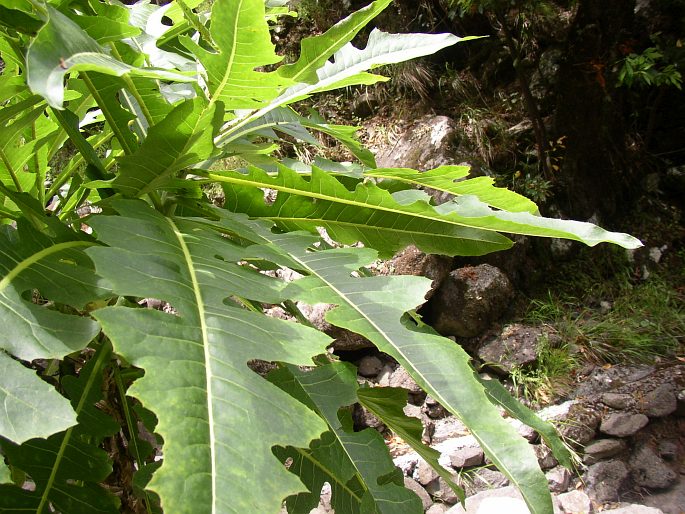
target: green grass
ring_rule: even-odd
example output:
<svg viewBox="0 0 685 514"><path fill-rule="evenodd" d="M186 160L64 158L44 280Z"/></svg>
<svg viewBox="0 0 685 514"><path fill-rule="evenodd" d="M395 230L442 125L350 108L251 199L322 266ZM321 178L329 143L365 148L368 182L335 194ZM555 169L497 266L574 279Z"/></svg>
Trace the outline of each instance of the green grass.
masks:
<svg viewBox="0 0 685 514"><path fill-rule="evenodd" d="M624 278L603 286L596 287L580 298L549 293L546 297L532 301L525 318L526 323L548 325L559 337L558 343L543 339L540 343L538 361L535 366L515 369L512 379L519 393L531 401L548 404L569 385L575 371L588 362L596 364L647 363L660 359L669 359L683 354L685 339L685 305L682 294L661 277L654 275L648 280L635 284Z"/></svg>

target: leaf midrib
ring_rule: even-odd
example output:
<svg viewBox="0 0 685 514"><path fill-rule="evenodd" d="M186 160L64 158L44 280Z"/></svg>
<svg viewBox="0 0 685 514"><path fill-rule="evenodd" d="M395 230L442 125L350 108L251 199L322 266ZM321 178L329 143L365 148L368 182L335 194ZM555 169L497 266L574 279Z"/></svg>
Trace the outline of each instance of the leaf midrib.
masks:
<svg viewBox="0 0 685 514"><path fill-rule="evenodd" d="M63 457L72 435L74 427L70 427L66 432L56 456L52 470L45 488L41 496L41 500L35 514L40 514L49 498L49 494L52 488ZM101 350L96 363L93 368L86 384L84 388L83 393L75 409L77 416L81 413L87 399L90 389L94 386L96 377L100 368L103 364L102 360L103 356L107 356L108 352Z"/></svg>
<svg viewBox="0 0 685 514"><path fill-rule="evenodd" d="M233 30L233 43L230 55L227 64L226 70L219 85L215 91L215 93L210 100L208 108L212 106L221 96L224 89L229 80L232 71L237 49L238 29L240 14L243 4L243 0L239 0L235 9L237 14L234 21Z"/></svg>
<svg viewBox="0 0 685 514"><path fill-rule="evenodd" d="M190 276L195 304L197 309L198 319L201 331L201 342L203 347L204 357L207 397L207 409L208 421L212 487L211 490L211 512L216 513L217 474L216 455L214 425L214 417L212 400L213 396L212 392L211 373L208 330L204 306L204 301L200 290L200 286L190 251L186 243L182 233L171 218L166 218L177 240L182 251L184 260Z"/></svg>
<svg viewBox="0 0 685 514"><path fill-rule="evenodd" d="M451 403L437 390L430 385L430 381L415 367L410 359L405 354L400 346L393 343L393 339L373 320L368 316L352 301L345 294L318 272L310 267L307 262L292 254L289 256L302 265L303 269L309 270L314 275L324 282L338 297L344 299L345 303L362 317L365 321L369 323L378 334L392 347L393 347L404 360L414 371L427 386L430 389L429 394L434 397L441 405L451 405ZM497 455L487 443L475 434L474 434L480 444L499 469L507 469L497 457ZM508 477L516 486L520 490L524 490L520 486L520 482L514 474L507 473Z"/></svg>
<svg viewBox="0 0 685 514"><path fill-rule="evenodd" d="M359 201L346 199L323 194L305 190L292 188L278 184L274 184L252 180L248 180L211 173L204 174L206 177L214 181L231 183L253 187L264 187L272 189L297 196L313 198L330 202L348 205L355 207L376 210L391 213L395 215L411 216L415 218L419 218L434 222L439 221L453 225L499 233L498 229L483 227L457 222L446 217L436 212L432 217L419 212L409 212L404 210L377 205L373 205ZM518 233L513 230L507 230L512 233ZM428 203L427 206L432 208Z"/></svg>
<svg viewBox="0 0 685 514"><path fill-rule="evenodd" d="M87 247L96 245L95 243L87 241L74 241L70 242L60 243L45 248L40 251L33 254L29 257L17 263L17 264L0 282L0 293L1 295L4 291L17 276L28 268L42 259L59 252L67 249L85 246Z"/></svg>

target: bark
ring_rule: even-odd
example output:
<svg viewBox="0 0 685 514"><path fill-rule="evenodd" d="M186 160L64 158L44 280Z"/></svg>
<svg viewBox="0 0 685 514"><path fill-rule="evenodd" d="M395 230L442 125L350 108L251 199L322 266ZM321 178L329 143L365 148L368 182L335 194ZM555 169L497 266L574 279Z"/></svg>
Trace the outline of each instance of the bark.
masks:
<svg viewBox="0 0 685 514"><path fill-rule="evenodd" d="M635 0L580 0L576 17L570 32L565 53L566 59L560 66L555 117L555 138L565 136L565 150L559 176L561 205L564 211L573 217L588 218L596 213L605 218L618 214L629 200L633 177L627 142L621 98L624 90L615 87L613 66L621 58L618 49L620 43L629 39L633 26Z"/></svg>

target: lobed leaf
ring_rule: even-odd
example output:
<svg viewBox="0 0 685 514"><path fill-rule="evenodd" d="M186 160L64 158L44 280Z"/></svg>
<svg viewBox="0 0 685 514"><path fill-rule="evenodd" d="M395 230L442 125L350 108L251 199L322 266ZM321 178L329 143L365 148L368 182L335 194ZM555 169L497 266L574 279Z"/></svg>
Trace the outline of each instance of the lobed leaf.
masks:
<svg viewBox="0 0 685 514"><path fill-rule="evenodd" d="M6 321L4 334L0 341L0 348L24 360L30 361L39 358L58 358L83 348L98 332L97 324L86 318L64 314L33 303L30 298L31 293L35 288L46 298L57 302L79 307L106 294L108 290L100 288L90 261L82 251L96 243L84 237L78 236L54 221L47 226L57 233L55 238L50 238L37 231L26 221L20 220L16 230L7 226L0 227L0 272L3 277L0 281L0 318ZM29 300L23 297L29 293Z"/></svg>
<svg viewBox="0 0 685 514"><path fill-rule="evenodd" d="M389 192L369 183L359 183L353 191L349 191L334 177L313 166L310 180L281 165L277 176L271 176L257 168L250 168L247 174L235 172L208 173L208 177L223 184L226 195L226 207L234 211L244 212L253 217L272 220L287 230L307 230L314 233L319 226L324 227L332 238L348 245L360 241L379 250L384 255L390 255L412 243L427 253L439 253L453 255L480 255L493 251L509 248L512 242L497 232L473 229L457 217L440 215L426 201L417 201L406 204L398 202ZM264 203L261 190L256 188L267 188L279 191L276 201L272 206Z"/></svg>
<svg viewBox="0 0 685 514"><path fill-rule="evenodd" d="M32 437L45 436L63 430L74 423L74 416L66 401L57 394L55 390L1 351L5 351L25 361L41 358L59 358L85 347L99 331L98 325L90 319L62 313L30 301L35 289L45 298L61 303L79 307L106 294L107 290L99 287L89 259L83 253L83 249L95 244L84 237L80 238L58 223L45 218L44 224L54 233L52 238L40 233L24 219L20 219L16 229L8 226L0 226L0 317L4 322L4 330L0 340L0 354L5 372L0 374L0 390L4 391L4 406L1 410L0 434L16 442L22 442ZM25 416L16 416L21 411Z"/></svg>
<svg viewBox="0 0 685 514"><path fill-rule="evenodd" d="M332 506L337 512L354 513L369 512L405 514L423 512L422 503L414 493L404 488L402 475L394 465L381 435L371 428L355 433L349 406L357 401L356 394L358 388L355 368L349 364L335 362L304 372L291 365L271 372L268 379L318 413L326 422L331 429L306 450L290 447L275 452L281 460L292 459L289 470L299 476L311 491L289 498L286 502L289 512L306 514L319 503L320 490L327 481L332 487Z"/></svg>
<svg viewBox="0 0 685 514"><path fill-rule="evenodd" d="M422 172L406 168L400 168L392 169L382 168L365 171L365 176L385 179L389 179L429 188L457 195L472 195L477 196L479 200L493 207L512 212L527 212L538 215L538 209L534 202L525 197L505 188L493 187L494 181L491 177L478 177L467 179L470 167L466 166L441 166L434 169Z"/></svg>
<svg viewBox="0 0 685 514"><path fill-rule="evenodd" d="M257 72L255 68L277 63L282 59L275 53L265 16L264 0L218 0L213 3L211 16L212 22L210 30L213 44L220 51L214 52L205 49L188 37L181 37L182 43L191 51L203 65L212 102L221 101L227 110L261 108L273 99L282 87L292 84L291 80L283 77L274 72Z"/></svg>
<svg viewBox="0 0 685 514"><path fill-rule="evenodd" d="M29 495L19 486L0 486L0 512L16 506L21 502L31 502L32 510L38 513L49 512L48 505L61 514L119 513L115 497L97 484L106 479L112 471L112 464L106 452L98 447L104 437L114 435L121 428L114 420L95 407L95 403L102 400L101 386L103 378L103 369L108 365L112 350L107 344L101 347L81 370L78 377L68 376L64 378L64 386L78 419L79 425L45 439L33 439L21 445L16 445L0 439L0 446L11 464L29 474L35 485L35 490Z"/></svg>
<svg viewBox="0 0 685 514"><path fill-rule="evenodd" d="M301 41L301 49L299 58L295 63L283 65L278 70L278 74L291 79L295 82L314 83L318 82L317 70L323 66L331 56L352 39L357 33L390 4L391 0L378 0L353 13L330 28L323 34L306 38Z"/></svg>
<svg viewBox="0 0 685 514"><path fill-rule="evenodd" d="M311 303L333 303L338 307L329 312L326 319L332 324L361 334L375 344L378 349L396 359L423 389L459 418L471 429L487 456L521 491L533 514L551 512L552 505L546 479L531 448L500 415L475 377L466 352L451 340L415 329L402 323L403 314L421 304L431 281L420 277L401 276L353 277L352 273L376 259L376 253L369 249L337 249L322 251L310 251L316 238L298 233L274 234L253 221L254 232L272 244L268 247L262 244L253 247L255 258L263 258L294 269L309 276L290 283L286 290L291 298Z"/></svg>
<svg viewBox="0 0 685 514"><path fill-rule="evenodd" d="M88 250L99 273L112 282L116 294L157 298L169 302L179 315L172 315L153 310L109 307L93 312L118 352L129 362L148 371L128 391L159 417L157 432L164 438L164 461L148 486L159 495L164 510L175 514L223 512L278 512L283 497L302 491L302 485L278 461L270 450L273 445L305 446L326 428L313 412L251 371L247 364L252 359L289 362L299 365L311 364L311 357L323 352L330 338L315 330L246 310L233 300L241 298L277 304L285 299L282 283L242 265L246 251L200 221L163 217L142 202L118 200L110 202L120 216L95 216L89 221L100 239L110 246Z"/></svg>
<svg viewBox="0 0 685 514"><path fill-rule="evenodd" d="M138 196L159 189L177 172L209 157L214 150L213 137L222 121L223 113L221 109L217 109L215 104L208 105L207 101L199 97L192 100L186 100L174 108L162 121L150 128L147 138L136 152L119 159L120 171L112 186L128 196Z"/></svg>
<svg viewBox="0 0 685 514"><path fill-rule="evenodd" d="M194 81L192 77L169 71L150 68L136 68L110 56L98 43L84 32L79 26L66 16L49 5L46 5L47 21L30 44L26 57L27 82L31 91L44 97L52 108L61 109L64 97L64 76L71 71L94 71L108 75L121 76L126 74L168 80L185 82Z"/></svg>
<svg viewBox="0 0 685 514"><path fill-rule="evenodd" d="M366 70L383 65L401 62L414 58L430 54L463 40L451 34L390 34L374 29L369 36L367 44L364 50L355 49L349 42L334 54L334 61L328 61L316 71L318 80L311 84L300 83L290 87L276 98L272 99L268 105L249 115L232 121L217 139L217 145L231 137L233 132L240 130L242 126L260 118L276 108L296 102L317 93L353 85L364 84L368 85L388 79L382 76L366 73Z"/></svg>
<svg viewBox="0 0 685 514"><path fill-rule="evenodd" d="M21 363L13 359L4 353L0 352L0 428L0 435L17 443L21 443L35 437L46 437L76 424L76 417L67 400L60 396L54 387L38 378L35 371L25 368Z"/></svg>

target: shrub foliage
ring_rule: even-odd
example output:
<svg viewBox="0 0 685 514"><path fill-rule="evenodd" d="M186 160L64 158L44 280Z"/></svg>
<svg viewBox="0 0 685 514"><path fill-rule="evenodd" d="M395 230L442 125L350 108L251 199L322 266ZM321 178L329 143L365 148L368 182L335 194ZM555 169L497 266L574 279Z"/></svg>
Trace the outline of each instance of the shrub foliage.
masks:
<svg viewBox="0 0 685 514"><path fill-rule="evenodd" d="M291 513L309 512L318 502L322 484L330 483L336 512L419 513L422 503L404 484L378 432L353 430L349 406L361 402L418 451L460 495L452 476L438 465L436 452L420 443L421 424L401 414L407 395L392 388L359 388L354 368L327 354L330 338L309 325L268 317L263 310L277 304L293 310L296 302L334 304L327 321L360 334L397 360L423 388L472 429L489 458L519 487L534 513L552 512L546 481L530 448L498 414L499 404L541 431L566 465L571 463L553 430L473 372L464 350L406 314L422 303L430 282L422 277L373 277L358 270L413 243L426 252L475 256L512 246L503 232L575 239L591 245L604 241L635 248L638 240L584 223L542 218L533 203L482 178L468 179L466 167L448 166L429 171L376 169L373 155L354 140L354 128L328 124L315 113L301 114L293 105L319 92L385 80L371 69L425 55L461 41L451 34L389 34L373 29L363 49L349 43L391 0L377 0L319 35L302 40L299 59L283 65L269 34L281 16L293 15L282 0L217 0L209 13L198 10L199 0L176 0L162 7L142 1L131 6L98 0L9 0L0 9L0 51L4 67L0 81L0 313L0 512L112 513L131 510L175 514L278 512L284 501ZM275 156L284 136L314 143L318 132L340 139L357 159L354 165L318 159L312 166ZM436 207L418 185L454 193L454 200ZM208 183L223 187L226 203L220 209L205 197ZM258 360L276 363L266 380L247 365ZM286 283L273 270L292 269L302 278ZM321 226L341 245L333 248L319 239ZM264 188L277 193L274 203L264 202ZM158 301L165 309L145 308Z"/></svg>

